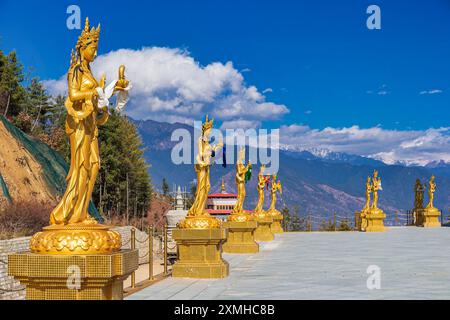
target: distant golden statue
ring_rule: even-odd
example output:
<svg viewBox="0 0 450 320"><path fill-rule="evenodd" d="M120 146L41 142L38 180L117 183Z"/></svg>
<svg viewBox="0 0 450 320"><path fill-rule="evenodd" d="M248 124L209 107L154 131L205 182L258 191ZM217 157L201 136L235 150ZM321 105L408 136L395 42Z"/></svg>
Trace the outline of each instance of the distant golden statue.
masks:
<svg viewBox="0 0 450 320"><path fill-rule="evenodd" d="M378 190L382 189L381 188L381 179L382 178L378 177L378 171L376 170L375 169L373 174L372 181L372 186L373 198L372 209L377 209L378 207Z"/></svg>
<svg viewBox="0 0 450 320"><path fill-rule="evenodd" d="M428 191L429 201L427 208L434 208L434 194L436 190L435 176L433 175L432 175L429 181Z"/></svg>
<svg viewBox="0 0 450 320"><path fill-rule="evenodd" d="M33 236L30 246L32 251L40 253L78 254L101 253L114 251L120 249L120 235L106 226L101 225L88 215L88 207L100 165L98 138L98 126L107 122L109 115L108 111L109 99L114 93L119 92L116 108L122 108L126 102L129 88L129 82L124 76L125 66L120 66L118 72L118 78L105 88L105 76L98 82L91 72L90 64L97 55L100 27L90 29L88 17L85 26L77 41L75 53L72 52L70 67L67 75L68 85L68 96L65 103L67 114L65 126L66 132L69 138L71 155L69 171L67 177L67 188L61 200L50 215L50 226Z"/></svg>
<svg viewBox="0 0 450 320"><path fill-rule="evenodd" d="M367 177L366 186L366 194L365 192L366 198L366 202L363 210L368 210L370 207L370 203L372 190L372 186L371 177Z"/></svg>
<svg viewBox="0 0 450 320"><path fill-rule="evenodd" d="M220 226L219 220L210 216L206 209L205 211L206 203L210 188L210 176L211 156L216 152L224 145L221 141L216 145L211 145L209 141L210 136L213 125L213 120L208 120L208 115L202 126L202 134L198 141L198 153L196 157L196 164L193 166L197 175L197 189L194 201L191 207L188 211L187 218L180 222L180 228L216 228Z"/></svg>
<svg viewBox="0 0 450 320"><path fill-rule="evenodd" d="M362 210L355 212L355 228L360 231L371 232L381 232L385 231L384 220L386 216L382 210L378 206L378 191L382 189L381 183L381 179L378 175L378 171L374 170L372 177L367 177L365 188L365 204ZM373 195L373 199L372 204L370 204L371 198L371 192Z"/></svg>
<svg viewBox="0 0 450 320"><path fill-rule="evenodd" d="M272 216L281 214L276 208L277 196L278 195L276 195L279 190L280 194L282 193L282 187L281 182L276 180L277 178L276 174L272 174L271 191L271 201L270 206L267 212L271 214Z"/></svg>
<svg viewBox="0 0 450 320"><path fill-rule="evenodd" d="M258 201L256 206L254 210L254 213L260 213L264 212L263 208L264 202L264 192L266 187L267 179L268 179L264 174L265 169L265 165L263 164L262 163L258 176L258 182L257 187L258 197Z"/></svg>
<svg viewBox="0 0 450 320"><path fill-rule="evenodd" d="M414 208L417 209L421 209L423 208L424 192L424 187L421 182L420 179L416 179L416 181L414 189L415 193L415 197Z"/></svg>
<svg viewBox="0 0 450 320"><path fill-rule="evenodd" d="M236 204L228 218L228 221L236 221L240 222L249 221L254 219L253 215L245 214L244 207L244 203L246 195L245 182L246 184L246 177L252 168L252 164L249 162L247 166L244 164L245 154L245 147L241 147L237 161L236 166L236 175L235 179L236 181L237 195L237 199Z"/></svg>
<svg viewBox="0 0 450 320"><path fill-rule="evenodd" d="M233 213L242 213L244 209L243 210L243 206L246 194L245 185L245 177L248 171L252 168L252 164L250 162L246 167L244 163L245 153L245 148L241 147L238 160L237 159L236 172L236 181L237 193L238 195L236 204L233 209Z"/></svg>

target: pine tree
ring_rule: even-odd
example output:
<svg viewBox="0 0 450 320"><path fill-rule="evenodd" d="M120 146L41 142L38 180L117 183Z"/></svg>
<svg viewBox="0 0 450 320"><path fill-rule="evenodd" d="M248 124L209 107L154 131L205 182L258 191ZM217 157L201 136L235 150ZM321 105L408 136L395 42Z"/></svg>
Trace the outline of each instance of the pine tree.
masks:
<svg viewBox="0 0 450 320"><path fill-rule="evenodd" d="M6 55L0 50L0 110L3 115L16 116L22 111L24 100L25 102L26 93L22 83L25 79L22 64L18 61L16 52L13 51Z"/></svg>
<svg viewBox="0 0 450 320"><path fill-rule="evenodd" d="M141 140L134 125L125 117L113 111L112 111L107 123L99 128L99 138L101 158L101 167L94 192L93 196L95 205L99 205L100 197L100 185L102 192L102 201L101 206L104 211L118 211L117 213L124 213L126 209L127 189L127 174L128 176L128 190L129 208L130 216L135 212L134 207L139 215L146 213L150 205L152 190L150 179L148 172L148 165L144 158L144 152Z"/></svg>

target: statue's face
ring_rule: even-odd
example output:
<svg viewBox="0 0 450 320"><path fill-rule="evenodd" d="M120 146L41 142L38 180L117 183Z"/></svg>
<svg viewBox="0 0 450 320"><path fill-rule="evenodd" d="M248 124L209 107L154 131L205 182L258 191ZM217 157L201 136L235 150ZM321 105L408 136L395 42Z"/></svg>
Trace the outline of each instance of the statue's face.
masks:
<svg viewBox="0 0 450 320"><path fill-rule="evenodd" d="M92 41L84 50L83 49L81 53L83 57L83 58L89 62L92 62L95 58L97 56L98 42L96 41Z"/></svg>
<svg viewBox="0 0 450 320"><path fill-rule="evenodd" d="M205 130L204 133L204 137L206 140L210 140L209 139L211 132L211 128L209 128Z"/></svg>

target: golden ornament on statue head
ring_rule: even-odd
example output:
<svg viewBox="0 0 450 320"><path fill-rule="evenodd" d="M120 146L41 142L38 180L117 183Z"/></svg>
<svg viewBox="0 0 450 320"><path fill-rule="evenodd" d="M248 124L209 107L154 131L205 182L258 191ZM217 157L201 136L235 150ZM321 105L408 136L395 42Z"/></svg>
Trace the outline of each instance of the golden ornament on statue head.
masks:
<svg viewBox="0 0 450 320"><path fill-rule="evenodd" d="M210 176L211 156L223 146L222 141L215 145L210 144L209 140L214 121L213 119L209 120L207 114L205 121L202 125L202 134L198 141L198 153L196 157L196 161L194 168L197 175L197 188L194 202L189 210L186 218L179 223L179 227L183 229L198 229L221 228L221 220L211 216L206 210L206 203L210 188Z"/></svg>
<svg viewBox="0 0 450 320"><path fill-rule="evenodd" d="M88 17L85 26L77 42L74 53L72 50L70 67L68 73L68 96L65 103L68 115L66 121L66 133L69 139L71 152L70 167L67 177L67 188L59 204L55 207L50 216L50 224L32 237L30 248L32 252L43 254L60 254L67 255L108 253L120 250L121 246L120 234L104 225L98 224L96 220L89 216L88 209L97 175L100 168L100 161L98 139L98 125L102 125L107 122L109 116L108 107L108 98L116 92L121 91L126 92L129 84L124 75L125 67L121 66L119 70L119 79L111 83L108 87L115 90L105 90L105 77L98 82L91 72L90 64L97 55L100 25L96 28L90 28ZM121 96L124 100L127 94Z"/></svg>

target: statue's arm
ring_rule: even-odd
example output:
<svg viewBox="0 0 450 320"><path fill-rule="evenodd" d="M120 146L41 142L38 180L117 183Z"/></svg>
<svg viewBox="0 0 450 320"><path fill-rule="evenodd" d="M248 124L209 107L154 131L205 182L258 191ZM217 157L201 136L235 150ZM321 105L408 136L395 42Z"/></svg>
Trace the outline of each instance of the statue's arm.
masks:
<svg viewBox="0 0 450 320"><path fill-rule="evenodd" d="M96 90L95 89L82 91L81 89L80 91L81 83L81 74L75 74L75 70L71 69L68 74L68 89L69 99L73 102L79 101L82 100L90 100L96 94Z"/></svg>
<svg viewBox="0 0 450 320"><path fill-rule="evenodd" d="M69 99L71 103L66 103L66 107L69 114L77 120L82 120L91 114L93 110L92 104L91 100L94 95L93 90L85 91L80 90L81 82L81 77L77 76L74 77L73 69L69 71L68 75ZM87 104L85 102L84 106L88 108L78 111L73 108L72 103L81 100L87 100L91 103Z"/></svg>

